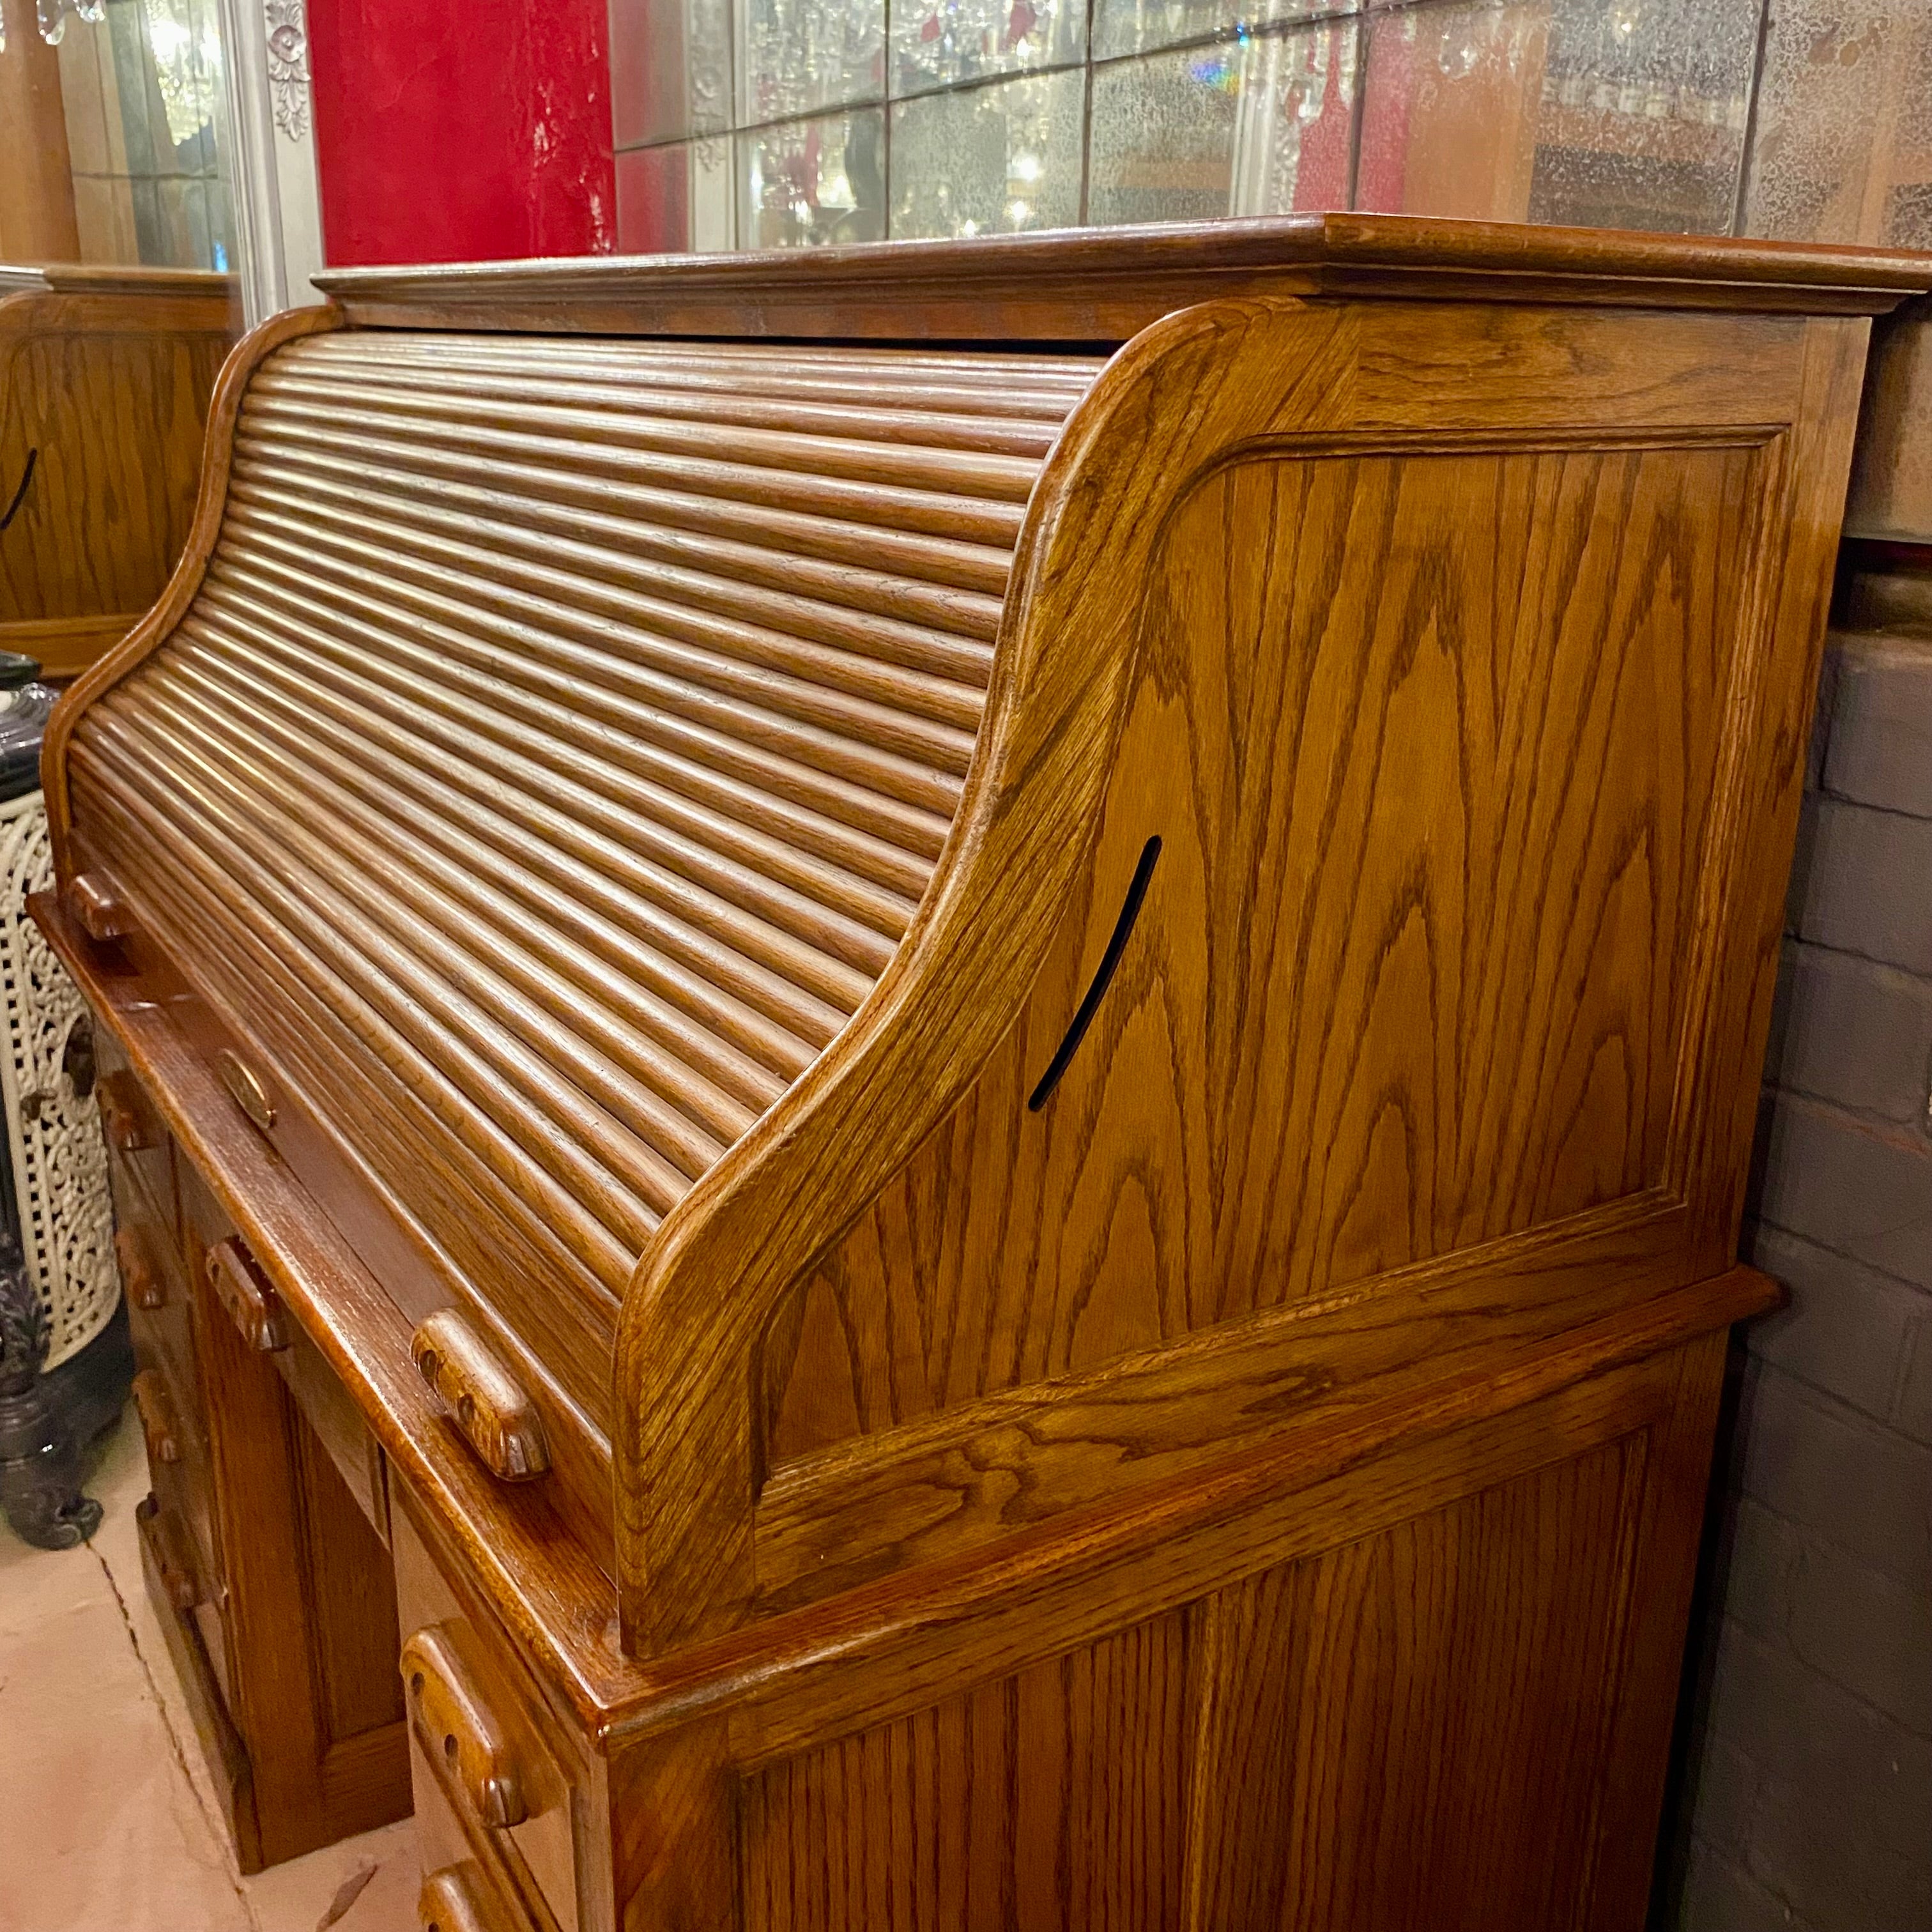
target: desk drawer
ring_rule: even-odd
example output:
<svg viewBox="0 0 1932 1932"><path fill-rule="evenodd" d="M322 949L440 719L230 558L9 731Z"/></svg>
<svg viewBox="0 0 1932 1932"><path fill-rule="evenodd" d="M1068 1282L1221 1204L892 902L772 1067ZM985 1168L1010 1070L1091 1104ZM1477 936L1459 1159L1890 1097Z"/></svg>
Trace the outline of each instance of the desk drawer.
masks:
<svg viewBox="0 0 1932 1932"><path fill-rule="evenodd" d="M205 1388L196 1333L195 1299L170 1230L163 1229L142 1184L118 1164L110 1167L118 1254L137 1367L134 1390L148 1459L151 1487L166 1509L174 1532L184 1538L204 1600L219 1598L222 1568Z"/></svg>
<svg viewBox="0 0 1932 1932"><path fill-rule="evenodd" d="M578 1918L571 1761L520 1664L482 1612L472 1612L439 1565L400 1501L392 1496L391 1521L400 1625L404 1633L404 1692L414 1750L436 1760L434 1781L444 1810L457 1820L472 1853L519 1916L508 1922L554 1932L578 1932ZM438 1852L426 1838L423 1846L425 1870L433 1870ZM423 1769L416 1776L421 1812Z"/></svg>
<svg viewBox="0 0 1932 1932"><path fill-rule="evenodd" d="M120 1168L145 1191L154 1217L173 1244L178 1225L175 1156L172 1143L150 1100L106 1030L97 1026L95 1036L100 1070L94 1091L112 1166Z"/></svg>

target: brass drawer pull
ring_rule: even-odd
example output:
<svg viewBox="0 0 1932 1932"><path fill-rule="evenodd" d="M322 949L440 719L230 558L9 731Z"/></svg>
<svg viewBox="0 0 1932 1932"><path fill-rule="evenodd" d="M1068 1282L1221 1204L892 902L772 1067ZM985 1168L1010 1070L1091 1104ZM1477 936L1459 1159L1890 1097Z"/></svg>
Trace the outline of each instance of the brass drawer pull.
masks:
<svg viewBox="0 0 1932 1932"><path fill-rule="evenodd" d="M153 1150L162 1144L160 1127L146 1098L127 1071L118 1071L101 1080L98 1088L98 1103L105 1137L110 1147L124 1154Z"/></svg>
<svg viewBox="0 0 1932 1932"><path fill-rule="evenodd" d="M163 1377L158 1370L151 1368L141 1370L133 1378L132 1390L139 1414L150 1466L178 1463L180 1454L172 1400Z"/></svg>
<svg viewBox="0 0 1932 1932"><path fill-rule="evenodd" d="M231 1098L258 1130L266 1134L274 1126L277 1116L275 1106L265 1084L256 1072L232 1049L223 1047L215 1056L218 1073Z"/></svg>
<svg viewBox="0 0 1932 1932"><path fill-rule="evenodd" d="M541 1477L549 1468L547 1440L540 1417L524 1391L458 1312L445 1309L424 1318L412 1336L412 1354L419 1372L446 1406L470 1445L496 1476L508 1482Z"/></svg>
<svg viewBox="0 0 1932 1932"><path fill-rule="evenodd" d="M165 1288L160 1271L154 1268L144 1244L127 1228L116 1230L113 1244L125 1291L132 1306L146 1311L159 1310L166 1304Z"/></svg>
<svg viewBox="0 0 1932 1932"><path fill-rule="evenodd" d="M409 1709L425 1750L446 1769L458 1791L483 1825L500 1828L518 1825L529 1815L526 1796L512 1738L490 1706L463 1655L452 1627L434 1624L418 1630L404 1644L400 1664Z"/></svg>
<svg viewBox="0 0 1932 1932"><path fill-rule="evenodd" d="M106 873L94 872L80 874L70 881L64 896L68 911L88 936L96 942L107 943L127 936L134 930L130 913L118 886Z"/></svg>
<svg viewBox="0 0 1932 1932"><path fill-rule="evenodd" d="M207 1250L204 1264L208 1278L218 1299L251 1348L265 1353L288 1347L292 1336L285 1306L273 1287L263 1279L238 1237L226 1236Z"/></svg>

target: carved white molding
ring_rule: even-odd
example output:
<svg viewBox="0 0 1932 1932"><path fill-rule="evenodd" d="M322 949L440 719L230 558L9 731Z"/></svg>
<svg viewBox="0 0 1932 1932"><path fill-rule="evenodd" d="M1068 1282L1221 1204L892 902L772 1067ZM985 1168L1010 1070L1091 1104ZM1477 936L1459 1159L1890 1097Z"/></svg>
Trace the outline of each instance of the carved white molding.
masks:
<svg viewBox="0 0 1932 1932"><path fill-rule="evenodd" d="M319 186L316 177L308 50L302 0L216 0L226 54L225 77L232 150L237 271L242 280L244 314L251 326L286 308L316 301L309 278L322 266Z"/></svg>
<svg viewBox="0 0 1932 1932"><path fill-rule="evenodd" d="M266 55L275 124L290 141L299 142L309 134L310 75L303 0L266 0Z"/></svg>
<svg viewBox="0 0 1932 1932"><path fill-rule="evenodd" d="M51 847L41 794L35 792L0 805L0 1081L23 1259L46 1313L50 1369L79 1352L106 1326L120 1294L105 1149L93 1086L77 1089L66 1058L70 1035L84 1022L85 1004L25 908L28 893L47 890L53 883Z"/></svg>

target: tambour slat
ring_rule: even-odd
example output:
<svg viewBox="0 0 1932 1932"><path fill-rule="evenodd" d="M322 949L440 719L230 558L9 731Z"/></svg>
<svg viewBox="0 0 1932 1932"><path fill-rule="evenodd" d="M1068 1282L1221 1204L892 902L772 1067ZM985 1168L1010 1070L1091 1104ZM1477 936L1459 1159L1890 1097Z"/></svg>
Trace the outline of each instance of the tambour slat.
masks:
<svg viewBox="0 0 1932 1932"><path fill-rule="evenodd" d="M439 433L432 442L407 434L402 426L359 418L350 409L330 419L298 419L265 402L246 412L248 434L273 436L278 447L346 455L430 479L467 479L483 472L499 502L526 496L594 509L604 507L613 486L676 488L700 496L753 503L797 514L820 515L982 544L1010 545L1017 540L1023 506L908 487L761 468L720 456L706 458L577 444L562 452L543 436L478 429Z"/></svg>
<svg viewBox="0 0 1932 1932"><path fill-rule="evenodd" d="M943 675L931 662L911 667L860 652L842 633L890 632L880 640L896 656L940 658L910 627L875 617L864 628L841 615L813 623L816 614L797 611L808 626L829 632L836 641L826 643L742 621L720 622L664 598L610 596L608 608L661 623L670 636L638 629L632 649L638 658L713 690L746 696L802 721L828 724L859 740L962 768L980 720L990 656L960 657L954 666L974 681ZM405 545L335 538L328 519L257 509L257 494L246 485L238 490L230 531L256 539L248 548L254 560L278 554L285 569L298 572L326 546L350 553L335 580L345 592L373 557L394 558L400 575L429 577L435 587L421 590L410 601L424 610L465 616L476 610L473 581L448 571L410 570ZM506 571L504 586L544 580L538 572L520 573ZM528 611L527 599L518 597L514 607Z"/></svg>
<svg viewBox="0 0 1932 1932"><path fill-rule="evenodd" d="M584 928L609 957L663 990L718 1034L754 1053L763 1064L793 1078L844 1022L843 1012L760 963L719 945L568 850L540 844L516 811L497 812L468 800L455 800L434 772L389 748L388 740L408 742L373 724L366 715L246 646L237 647L202 616L184 626L177 647L184 663L226 673L243 706L290 692L289 712L300 724L291 736L308 755L328 758L333 774L379 802L399 807L410 835L496 866L539 920L584 922ZM744 1010L771 1023L761 1027L739 1022ZM369 771L388 779L392 790L364 778Z"/></svg>
<svg viewBox="0 0 1932 1932"><path fill-rule="evenodd" d="M891 942L850 917L838 903L822 903L668 830L634 807L584 783L563 758L541 760L511 749L465 721L448 718L449 706L371 680L359 690L363 717L373 729L428 747L437 758L440 779L479 802L503 807L556 839L596 853L657 905L784 973L848 1013L892 951ZM353 680L341 642L318 626L308 632L316 676L343 688ZM208 599L210 614L227 614L244 628L272 623L263 607L224 590Z"/></svg>
<svg viewBox="0 0 1932 1932"><path fill-rule="evenodd" d="M510 1187L536 1226L550 1230L573 1265L587 1267L613 1295L620 1292L626 1269L625 1244L610 1239L576 1195L532 1162L494 1118L458 1108L446 1084L417 1054L403 1050L354 994L316 968L220 867L194 853L183 820L122 783L111 766L76 746L76 764L145 834L140 850L171 849L181 863L175 870L157 866L146 882L149 903L166 929L195 944L194 958L221 992L230 971L230 948L239 948L244 964L266 981L272 997L263 1012L298 1015L320 1043L335 1048L316 1063L339 1074L340 1084L319 1090L370 1106L368 1120L381 1120L404 1094L413 1098L425 1123L448 1132L426 1133L414 1144L413 1157L422 1158L433 1148L440 1160L462 1166L466 1157ZM334 1106L322 1114L355 1146L369 1133L365 1119ZM384 1173L384 1184L406 1203L424 1178L400 1164Z"/></svg>
<svg viewBox="0 0 1932 1932"><path fill-rule="evenodd" d="M143 744L170 780L171 795L202 824L225 840L236 876L284 929L297 936L408 1050L439 1055L436 1064L454 1088L483 1117L502 1123L528 1155L572 1191L621 1241L648 1231L682 1190L656 1154L633 1136L616 1135L596 1102L555 1073L473 1002L425 970L388 928L356 920L363 907L315 867L316 845L259 790L248 815L235 804L238 792L152 713L143 719ZM110 698L104 706L104 738L118 728ZM356 931L353 946L340 935Z"/></svg>
<svg viewBox="0 0 1932 1932"><path fill-rule="evenodd" d="M484 454L511 453L575 469L628 468L622 452L688 458L707 466L716 458L722 424L715 420L688 422L634 404L628 411L497 400L494 406L446 394L427 395L334 382L320 383L292 376L266 380L250 400L255 423L394 436L426 420L436 424L442 445ZM728 426L734 461L748 468L818 476L1024 503L1037 470L1036 461L956 448L932 448L906 441L874 443L859 439L851 423L843 434L759 428L738 422Z"/></svg>
<svg viewBox="0 0 1932 1932"><path fill-rule="evenodd" d="M843 388L836 402L806 397L756 398L739 389L689 388L665 379L619 385L582 375L556 385L568 407L600 412L646 407L653 416L913 446L928 448L975 450L1037 458L1051 447L1057 424L1036 420L1007 420L964 412L947 416L881 406L876 388ZM450 404L465 409L519 401L525 388L515 377L482 368L404 370L372 363L356 371L360 394L370 399L393 395L411 413L428 413ZM277 372L257 386L263 392L327 395L328 387L299 374Z"/></svg>
<svg viewBox="0 0 1932 1932"><path fill-rule="evenodd" d="M77 835L123 884L143 926L250 1034L406 1232L557 1369L564 1398L601 1427L600 1363L626 1279L663 1218L848 1022L910 928L963 790L988 688L1014 551L1039 469L1100 365L1088 358L383 332L317 334L285 346L257 370L234 430L224 517L194 600L161 646L81 717L71 746Z"/></svg>

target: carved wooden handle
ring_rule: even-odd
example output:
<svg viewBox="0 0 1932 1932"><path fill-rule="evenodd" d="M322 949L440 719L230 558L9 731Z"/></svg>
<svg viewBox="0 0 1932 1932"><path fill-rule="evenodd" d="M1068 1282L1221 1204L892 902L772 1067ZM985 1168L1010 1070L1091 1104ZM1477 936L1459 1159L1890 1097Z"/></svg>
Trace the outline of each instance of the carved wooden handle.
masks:
<svg viewBox="0 0 1932 1932"><path fill-rule="evenodd" d="M97 1090L104 1132L110 1146L124 1154L152 1149L160 1145L160 1130L151 1108L130 1074L123 1070L101 1079Z"/></svg>
<svg viewBox="0 0 1932 1932"><path fill-rule="evenodd" d="M134 930L130 910L118 886L106 873L93 872L78 874L69 882L64 896L68 912L92 939L104 944L125 937Z"/></svg>
<svg viewBox="0 0 1932 1932"><path fill-rule="evenodd" d="M547 1440L540 1417L521 1388L457 1311L446 1309L426 1318L413 1332L411 1351L419 1372L446 1404L469 1444L495 1475L506 1481L526 1480L542 1475L549 1468Z"/></svg>
<svg viewBox="0 0 1932 1932"><path fill-rule="evenodd" d="M154 1268L144 1244L128 1228L117 1229L114 1238L114 1247L126 1292L134 1306L151 1311L161 1309L165 1304L165 1288L160 1271Z"/></svg>
<svg viewBox="0 0 1932 1932"><path fill-rule="evenodd" d="M152 1571L165 1600L183 1616L194 1609L200 1600L200 1591L194 1570L182 1557L174 1523L162 1511L158 1499L152 1493L136 1507L136 1526L145 1562Z"/></svg>
<svg viewBox="0 0 1932 1932"><path fill-rule="evenodd" d="M424 1748L448 1772L456 1787L482 1824L500 1828L518 1825L528 1816L526 1796L512 1735L492 1708L462 1652L456 1628L450 1624L432 1624L417 1631L404 1645L400 1664L409 1709Z"/></svg>
<svg viewBox="0 0 1932 1932"><path fill-rule="evenodd" d="M238 1236L228 1236L210 1246L205 1257L206 1274L220 1300L250 1347L269 1353L288 1347L292 1336L286 1310L274 1289L260 1274Z"/></svg>
<svg viewBox="0 0 1932 1932"><path fill-rule="evenodd" d="M491 1888L474 1861L466 1861L434 1871L424 1880L418 1900L418 1915L423 1932L510 1932L510 1922L499 1910Z"/></svg>
<svg viewBox="0 0 1932 1932"><path fill-rule="evenodd" d="M140 1371L133 1379L132 1390L139 1413L150 1466L178 1462L180 1453L172 1399L160 1372L152 1368Z"/></svg>

